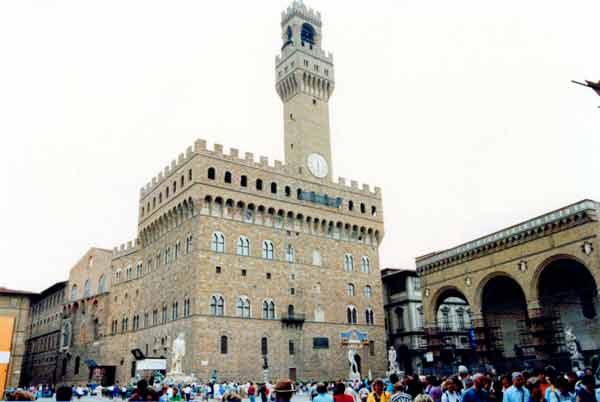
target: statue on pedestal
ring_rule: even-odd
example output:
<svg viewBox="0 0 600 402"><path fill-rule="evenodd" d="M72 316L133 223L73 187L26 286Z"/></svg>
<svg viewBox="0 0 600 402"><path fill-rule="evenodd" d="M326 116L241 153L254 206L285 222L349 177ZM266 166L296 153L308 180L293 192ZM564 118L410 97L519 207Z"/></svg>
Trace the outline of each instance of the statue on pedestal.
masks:
<svg viewBox="0 0 600 402"><path fill-rule="evenodd" d="M348 360L350 364L349 376L349 380L360 379L360 374L356 360L355 356L357 352L354 348L349 348L348 351Z"/></svg>
<svg viewBox="0 0 600 402"><path fill-rule="evenodd" d="M388 376L395 373L399 373L399 367L397 361L397 354L395 348L391 345L388 351L388 361L389 363Z"/></svg>
<svg viewBox="0 0 600 402"><path fill-rule="evenodd" d="M565 332L565 341L567 350L569 353L573 368L580 368L580 369L584 367L584 358L580 351L580 347L571 327L566 327Z"/></svg>
<svg viewBox="0 0 600 402"><path fill-rule="evenodd" d="M183 357L185 356L186 346L185 347L184 333L180 333L177 337L173 342L171 362L171 369L170 373L182 373L182 365Z"/></svg>

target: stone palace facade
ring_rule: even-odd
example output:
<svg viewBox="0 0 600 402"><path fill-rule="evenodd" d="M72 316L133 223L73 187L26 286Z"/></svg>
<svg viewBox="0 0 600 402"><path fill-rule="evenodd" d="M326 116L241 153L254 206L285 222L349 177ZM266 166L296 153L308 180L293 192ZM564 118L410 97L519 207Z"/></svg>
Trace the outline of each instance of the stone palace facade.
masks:
<svg viewBox="0 0 600 402"><path fill-rule="evenodd" d="M383 375L386 369L386 349L378 248L383 236L382 190L340 178L333 180L328 102L335 86L333 56L322 49L322 16L297 0L281 14L282 48L276 59L276 90L283 103L285 163L229 149L217 144L209 148L205 140L198 140L140 190L138 238L113 250L107 260L107 250L91 249L73 270L68 285L68 297L61 316L62 326L55 378L57 382L129 380L135 373L134 349L139 349L148 357L165 357L169 368L173 341L183 332L186 348L182 371L203 380L262 380L265 362L270 380L284 376L301 380L347 378L349 374L348 345L355 349L355 363L362 375Z"/></svg>

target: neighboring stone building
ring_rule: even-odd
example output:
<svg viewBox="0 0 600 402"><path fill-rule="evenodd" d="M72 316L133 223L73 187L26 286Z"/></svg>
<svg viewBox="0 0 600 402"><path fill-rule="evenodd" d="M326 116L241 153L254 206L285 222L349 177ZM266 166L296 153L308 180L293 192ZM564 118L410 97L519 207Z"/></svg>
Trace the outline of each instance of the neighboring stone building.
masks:
<svg viewBox="0 0 600 402"><path fill-rule="evenodd" d="M322 50L322 16L297 0L281 14L282 44L281 55L276 58L276 90L283 102L285 163L260 157L258 163L250 152L241 156L237 148L225 153L221 144L208 149L204 140L198 140L140 190L138 239L111 252L93 248L71 272L68 285L69 292L63 315L58 380L73 383L91 381L110 383L115 379L123 383L135 374L136 363L131 351L139 348L146 356L171 358L172 341L182 332L187 346L182 370L201 379L262 380L264 363L268 363L270 379L284 376L307 380L313 378L347 378L349 371L349 347L362 375L383 375L387 364L378 249L383 236L381 190L340 178L333 182L328 102L334 88L333 56Z"/></svg>
<svg viewBox="0 0 600 402"><path fill-rule="evenodd" d="M564 368L570 365L565 339L566 332L572 329L587 360L600 350L600 323L598 319L598 285L600 281L600 269L598 237L599 230L598 215L600 204L590 200L584 200L453 248L417 258L417 266L423 290L428 349L433 351L438 363L443 352L444 323L440 321L442 306L448 300L462 300L468 304L472 315L472 326L466 332L473 352L462 358L465 364L491 363L501 370L522 367L523 361L532 366L550 363Z"/></svg>
<svg viewBox="0 0 600 402"><path fill-rule="evenodd" d="M392 346L396 349L399 368L407 373L420 372L424 365L424 355L427 351L427 344L424 329L424 313L420 282L416 270L385 268L381 273L383 288L385 320L388 347ZM469 342L467 338L467 330L470 326L470 311L466 302L459 298L447 298L438 310L437 322L441 323L444 332L441 341L445 342L441 358L444 361L453 362L458 356L469 352Z"/></svg>
<svg viewBox="0 0 600 402"><path fill-rule="evenodd" d="M55 384L57 379L57 365L59 354L60 337L64 303L66 303L67 281L57 283L42 291L39 297L35 298L30 306L28 332L26 343L26 350L20 384Z"/></svg>
<svg viewBox="0 0 600 402"><path fill-rule="evenodd" d="M57 376L58 382L85 383L92 380L92 369L97 369L103 372L106 377L105 382L114 379L114 367L106 368L102 366L102 339L108 329L108 309L112 251L96 248L91 248L70 271L68 284L69 294L69 299L63 307L63 318L61 324L61 329Z"/></svg>
<svg viewBox="0 0 600 402"><path fill-rule="evenodd" d="M27 327L29 320L29 312L31 300L36 298L38 295L30 292L15 290L0 287L0 399L3 398L5 390L19 385L23 361L23 357L25 353L25 342L27 334Z"/></svg>

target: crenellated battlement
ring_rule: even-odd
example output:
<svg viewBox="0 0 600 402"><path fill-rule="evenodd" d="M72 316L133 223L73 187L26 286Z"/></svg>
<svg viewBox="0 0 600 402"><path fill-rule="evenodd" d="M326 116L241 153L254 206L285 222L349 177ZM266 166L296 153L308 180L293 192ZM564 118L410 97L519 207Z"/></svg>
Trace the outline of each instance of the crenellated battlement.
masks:
<svg viewBox="0 0 600 402"><path fill-rule="evenodd" d="M276 174L280 174L288 176L295 176L285 164L279 160L275 160L271 161L267 156L259 156L257 161L254 154L250 152L245 152L243 157L240 157L240 151L236 148L232 148L226 153L222 144L215 143L210 150L207 144L207 141L203 139L197 139L194 143L193 147L188 147L185 154L180 154L177 160L173 160L169 166L167 166L140 190L140 197L142 198L160 186L171 175L175 173L196 155L202 155L214 158L245 165L249 167L261 169ZM377 197L381 197L381 191L380 187L376 187L372 190L368 184L359 185L358 181L352 180L348 186L345 178L340 177L336 182L328 183L329 186L335 187L341 191L348 191Z"/></svg>
<svg viewBox="0 0 600 402"><path fill-rule="evenodd" d="M113 258L118 258L127 255L139 250L140 243L138 238L135 239L126 243L123 243L118 246L113 248Z"/></svg>
<svg viewBox="0 0 600 402"><path fill-rule="evenodd" d="M302 0L295 0L286 10L282 11L281 16L281 25L282 27L290 21L293 17L297 16L302 18L320 27L322 23L321 16L320 12L308 7L304 4Z"/></svg>

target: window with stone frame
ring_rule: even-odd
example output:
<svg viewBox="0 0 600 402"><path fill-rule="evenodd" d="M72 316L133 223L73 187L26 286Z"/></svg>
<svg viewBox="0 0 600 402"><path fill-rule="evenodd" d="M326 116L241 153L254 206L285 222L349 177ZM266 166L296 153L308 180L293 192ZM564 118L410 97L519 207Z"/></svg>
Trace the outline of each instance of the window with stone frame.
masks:
<svg viewBox="0 0 600 402"><path fill-rule="evenodd" d="M89 280L90 279L87 279L84 284L84 292L83 297L90 297L91 295L91 284Z"/></svg>
<svg viewBox="0 0 600 402"><path fill-rule="evenodd" d="M353 297L354 295L355 297L355 285L351 283L348 283L347 286L347 296Z"/></svg>
<svg viewBox="0 0 600 402"><path fill-rule="evenodd" d="M226 252L225 251L225 238L222 232L215 232L212 234L211 249L213 252L222 253Z"/></svg>
<svg viewBox="0 0 600 402"><path fill-rule="evenodd" d="M210 314L214 316L223 316L224 314L224 298L220 295L213 295L210 299Z"/></svg>
<svg viewBox="0 0 600 402"><path fill-rule="evenodd" d="M184 309L183 313L184 317L189 317L190 315L190 301L189 297L186 296L184 299Z"/></svg>
<svg viewBox="0 0 600 402"><path fill-rule="evenodd" d="M351 306L347 306L347 323L350 324L356 324L357 322L357 311L355 306L349 305Z"/></svg>
<svg viewBox="0 0 600 402"><path fill-rule="evenodd" d="M365 273L369 273L370 271L370 261L368 257L366 256L362 256L361 259L361 272Z"/></svg>
<svg viewBox="0 0 600 402"><path fill-rule="evenodd" d="M294 263L295 261L295 251L293 246L291 245L287 245L286 250L286 261L289 263Z"/></svg>
<svg viewBox="0 0 600 402"><path fill-rule="evenodd" d="M270 260L274 259L273 243L269 240L265 240L263 241L262 250L262 258Z"/></svg>
<svg viewBox="0 0 600 402"><path fill-rule="evenodd" d="M178 318L178 302L176 301L172 303L172 320L177 320Z"/></svg>
<svg viewBox="0 0 600 402"><path fill-rule="evenodd" d="M262 337L261 340L261 354L264 356L268 355L268 341L267 337Z"/></svg>
<svg viewBox="0 0 600 402"><path fill-rule="evenodd" d="M158 310L156 309L154 309L152 313L152 325L157 325L158 323Z"/></svg>
<svg viewBox="0 0 600 402"><path fill-rule="evenodd" d="M174 255L175 259L176 259L181 256L181 242L182 241L178 240L175 245L175 253Z"/></svg>
<svg viewBox="0 0 600 402"><path fill-rule="evenodd" d="M193 236L192 234L188 234L186 238L186 254L188 254L192 252L193 248Z"/></svg>
<svg viewBox="0 0 600 402"><path fill-rule="evenodd" d="M250 243L248 238L244 236L240 236L237 241L236 246L236 254L242 256L249 256L250 254Z"/></svg>
<svg viewBox="0 0 600 402"><path fill-rule="evenodd" d="M138 261L136 265L136 277L141 277L143 273L143 265L141 261Z"/></svg>
<svg viewBox="0 0 600 402"><path fill-rule="evenodd" d="M146 312L144 314L144 328L148 328L149 326L149 314L150 313Z"/></svg>
<svg viewBox="0 0 600 402"><path fill-rule="evenodd" d="M129 280L132 278L132 267L130 264L128 267L127 265L126 272L126 279Z"/></svg>
<svg viewBox="0 0 600 402"><path fill-rule="evenodd" d="M344 257L344 271L349 272L354 272L354 268L353 257L351 254L345 254Z"/></svg>
<svg viewBox="0 0 600 402"><path fill-rule="evenodd" d="M250 318L251 314L250 307L250 303L249 299L245 296L241 296L237 298L236 311L238 317L246 318Z"/></svg>
<svg viewBox="0 0 600 402"><path fill-rule="evenodd" d="M366 285L364 288L363 293L364 291L364 296L367 298L371 298L373 293L372 291L372 287L370 285Z"/></svg>
<svg viewBox="0 0 600 402"><path fill-rule="evenodd" d="M162 311L162 322L165 323L168 321L168 308L166 304L163 304Z"/></svg>
<svg viewBox="0 0 600 402"><path fill-rule="evenodd" d="M170 246L165 249L164 258L164 265L167 266L170 264L171 260L171 248Z"/></svg>
<svg viewBox="0 0 600 402"><path fill-rule="evenodd" d="M220 338L220 353L223 354L227 354L228 352L228 337L224 335L223 334Z"/></svg>
<svg viewBox="0 0 600 402"><path fill-rule="evenodd" d="M265 319L275 319L275 305L273 301L269 299L263 301L262 312L262 318Z"/></svg>
<svg viewBox="0 0 600 402"><path fill-rule="evenodd" d="M374 315L373 311L370 307L365 310L365 321L367 325L374 325Z"/></svg>

